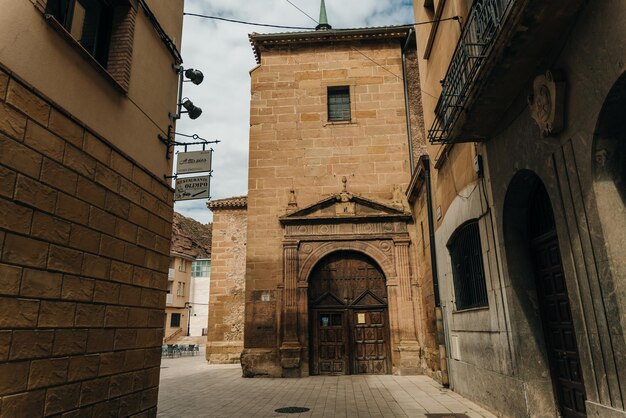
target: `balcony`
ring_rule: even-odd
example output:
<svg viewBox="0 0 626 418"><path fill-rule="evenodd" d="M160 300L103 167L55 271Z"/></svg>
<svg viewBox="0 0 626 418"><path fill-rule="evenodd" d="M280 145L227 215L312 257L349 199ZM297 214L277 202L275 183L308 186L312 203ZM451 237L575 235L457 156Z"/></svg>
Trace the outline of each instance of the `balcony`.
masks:
<svg viewBox="0 0 626 418"><path fill-rule="evenodd" d="M166 294L166 305L171 305L173 302L173 294L169 293L170 294Z"/></svg>
<svg viewBox="0 0 626 418"><path fill-rule="evenodd" d="M173 268L169 268L168 275L168 280L174 280L175 276L175 269Z"/></svg>
<svg viewBox="0 0 626 418"><path fill-rule="evenodd" d="M428 133L429 142L435 143L475 142L485 140L496 133L510 122L506 118L507 112L523 90L536 75L545 72L558 56L566 34L573 23L585 0L474 0L459 40L442 83L442 92L435 109L435 119Z"/></svg>

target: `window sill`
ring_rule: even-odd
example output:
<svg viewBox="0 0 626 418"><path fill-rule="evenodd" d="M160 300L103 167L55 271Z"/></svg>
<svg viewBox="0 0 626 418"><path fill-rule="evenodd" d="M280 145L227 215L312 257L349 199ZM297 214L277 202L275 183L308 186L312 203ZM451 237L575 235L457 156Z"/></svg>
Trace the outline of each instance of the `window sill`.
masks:
<svg viewBox="0 0 626 418"><path fill-rule="evenodd" d="M44 16L47 23L57 32L76 50L110 83L118 90L125 95L128 94L128 90L121 85L116 79L112 77L110 73L71 35L51 14L44 13Z"/></svg>
<svg viewBox="0 0 626 418"><path fill-rule="evenodd" d="M482 307L477 307L464 309L460 310L453 310L452 314L454 315L456 314L460 314L472 312L483 311L487 311L489 310L489 306L480 306Z"/></svg>
<svg viewBox="0 0 626 418"><path fill-rule="evenodd" d="M356 121L354 120L348 120L344 121L327 121L322 125L325 127L330 125L331 126L353 125L356 125Z"/></svg>

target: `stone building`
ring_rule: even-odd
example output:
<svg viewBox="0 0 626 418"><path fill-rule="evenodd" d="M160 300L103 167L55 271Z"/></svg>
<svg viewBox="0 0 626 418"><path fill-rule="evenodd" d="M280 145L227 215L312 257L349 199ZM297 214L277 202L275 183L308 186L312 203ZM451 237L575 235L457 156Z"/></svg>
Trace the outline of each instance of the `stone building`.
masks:
<svg viewBox="0 0 626 418"><path fill-rule="evenodd" d="M247 225L247 196L239 196L225 199L208 201L207 206L213 213L212 258L211 275L209 297L209 313L206 352L206 358L209 363L238 363L243 347L245 292Z"/></svg>
<svg viewBox="0 0 626 418"><path fill-rule="evenodd" d="M406 60L416 58L408 26L335 30L327 23L324 1L318 31L249 35L259 65L251 71L251 113L247 239L244 349L241 358L244 376L307 376L311 374L416 373L423 368L416 327L420 313L413 273L416 269L408 229L413 220L404 192L410 180L415 148L407 120L420 118L409 114L410 90L419 99L417 68L412 69L413 78L407 76ZM414 131L421 136L422 127Z"/></svg>
<svg viewBox="0 0 626 418"><path fill-rule="evenodd" d="M11 0L3 2L0 17L0 240L0 407L2 416L18 417L57 416L154 416L156 411L172 212L172 190L162 177L171 172L171 162L165 158L165 149L157 136L166 133L171 122L168 113L175 111L178 75L171 67L181 61L173 39L181 40L183 1L126 0L104 1ZM75 14L60 6L71 5Z"/></svg>
<svg viewBox="0 0 626 418"><path fill-rule="evenodd" d="M624 244L626 225L624 170L626 163L624 116L626 112L626 32L626 3L616 0L600 2L537 0L414 1L415 21L442 20L416 28L420 74L423 90L430 93L422 95L430 161L416 177L410 194L416 208L431 200L433 234L429 245L434 255L432 274L421 274L418 278L427 289L433 280L438 284L440 303L434 296L430 306L441 305L442 331L434 344L446 343L442 364L448 368L451 388L505 416L626 417L626 296Z"/></svg>

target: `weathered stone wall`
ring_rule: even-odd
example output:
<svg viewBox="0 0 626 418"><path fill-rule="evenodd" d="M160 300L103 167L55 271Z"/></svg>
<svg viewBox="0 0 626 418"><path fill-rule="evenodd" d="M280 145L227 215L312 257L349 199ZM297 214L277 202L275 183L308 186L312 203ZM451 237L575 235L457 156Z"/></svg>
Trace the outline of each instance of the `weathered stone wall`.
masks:
<svg viewBox="0 0 626 418"><path fill-rule="evenodd" d="M243 348L245 275L247 216L245 206L232 208L222 208L210 206L213 213L212 258L209 299L209 315L206 357L210 363L229 363L238 362Z"/></svg>
<svg viewBox="0 0 626 418"><path fill-rule="evenodd" d="M349 192L383 201L391 201L394 183L404 188L408 185L410 172L401 50L398 40L295 46L264 51L259 66L251 73L252 79L249 180L245 347L257 374L280 375L280 365L276 363L279 340L279 312L281 304L279 289L283 280L283 232L277 217L285 215L290 189L294 188L298 206L305 207L341 190L341 177L346 176ZM327 90L328 86L350 86L352 118L349 122L329 122L327 114Z"/></svg>
<svg viewBox="0 0 626 418"><path fill-rule="evenodd" d="M84 125L5 70L0 70L0 397L2 416L38 416L73 412L77 414L112 415L155 414L156 409L172 211L172 192L166 183L150 174Z"/></svg>

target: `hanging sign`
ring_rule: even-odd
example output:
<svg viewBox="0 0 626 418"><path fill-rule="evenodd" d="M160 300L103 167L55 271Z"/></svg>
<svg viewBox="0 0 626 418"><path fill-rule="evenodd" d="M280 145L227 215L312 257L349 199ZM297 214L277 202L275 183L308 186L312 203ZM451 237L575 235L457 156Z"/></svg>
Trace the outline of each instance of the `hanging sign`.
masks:
<svg viewBox="0 0 626 418"><path fill-rule="evenodd" d="M189 177L176 179L174 200L179 201L188 200L205 199L209 199L210 183L210 175L205 176Z"/></svg>
<svg viewBox="0 0 626 418"><path fill-rule="evenodd" d="M187 174L192 173L207 172L211 171L212 150L204 150L202 151L195 151L178 153L176 174Z"/></svg>

